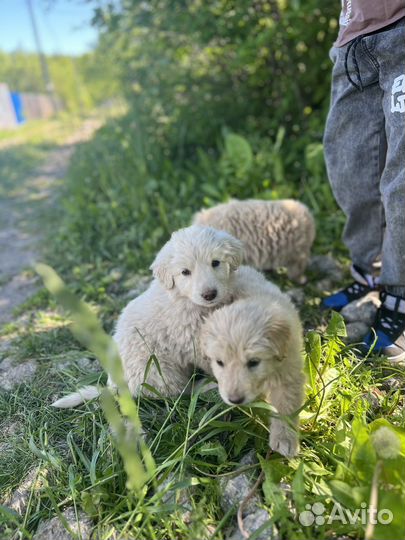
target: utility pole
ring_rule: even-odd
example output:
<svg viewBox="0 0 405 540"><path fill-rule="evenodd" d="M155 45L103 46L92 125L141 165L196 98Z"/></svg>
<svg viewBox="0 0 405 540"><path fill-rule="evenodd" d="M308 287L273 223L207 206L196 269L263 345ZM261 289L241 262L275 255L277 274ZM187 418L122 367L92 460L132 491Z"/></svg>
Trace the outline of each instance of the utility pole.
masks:
<svg viewBox="0 0 405 540"><path fill-rule="evenodd" d="M36 23L35 16L31 0L26 0L27 5L32 27L34 38L36 45L38 56L40 61L41 69L46 91L51 99L54 111L54 113L58 113L58 102L57 97L55 92L55 88L51 79L48 65L47 60L43 52L37 25Z"/></svg>

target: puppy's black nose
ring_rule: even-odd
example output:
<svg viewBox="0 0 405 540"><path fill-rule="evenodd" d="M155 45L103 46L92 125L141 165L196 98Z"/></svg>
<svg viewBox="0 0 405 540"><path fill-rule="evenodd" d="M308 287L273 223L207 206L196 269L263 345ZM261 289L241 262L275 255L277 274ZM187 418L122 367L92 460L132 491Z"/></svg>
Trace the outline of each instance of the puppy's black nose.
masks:
<svg viewBox="0 0 405 540"><path fill-rule="evenodd" d="M210 301L214 300L216 298L217 294L217 290L215 289L209 289L202 293L202 295L201 295L205 300Z"/></svg>
<svg viewBox="0 0 405 540"><path fill-rule="evenodd" d="M233 396L228 398L230 402L236 405L240 404L244 402L245 398L244 396L239 397L237 396Z"/></svg>

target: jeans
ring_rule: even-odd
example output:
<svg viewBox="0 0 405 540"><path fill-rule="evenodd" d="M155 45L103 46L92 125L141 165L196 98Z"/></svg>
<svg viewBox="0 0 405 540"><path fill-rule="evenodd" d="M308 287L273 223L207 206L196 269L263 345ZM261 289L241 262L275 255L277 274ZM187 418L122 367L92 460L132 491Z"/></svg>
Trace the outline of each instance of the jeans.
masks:
<svg viewBox="0 0 405 540"><path fill-rule="evenodd" d="M328 175L335 198L347 218L343 239L350 252L353 263L369 273L373 273L373 264L380 256L382 261L380 283L400 295L405 294L405 18L372 35L359 37L341 48L332 47L330 55L333 62L331 102L324 135L324 149Z"/></svg>

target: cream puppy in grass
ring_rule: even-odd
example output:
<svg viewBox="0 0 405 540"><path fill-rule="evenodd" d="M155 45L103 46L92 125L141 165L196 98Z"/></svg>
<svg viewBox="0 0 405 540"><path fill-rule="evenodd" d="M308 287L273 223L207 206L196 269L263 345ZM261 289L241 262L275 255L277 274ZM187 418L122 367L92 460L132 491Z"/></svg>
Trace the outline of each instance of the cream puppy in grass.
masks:
<svg viewBox="0 0 405 540"><path fill-rule="evenodd" d="M299 201L289 199L272 201L256 200L232 200L228 203L220 204L208 209L203 210L196 214L193 221L196 224L209 226L225 231L239 239L244 243L245 250L244 263L262 271L275 270L285 267L289 278L303 284L306 280L304 273L310 257L311 249L315 236L315 223L312 215L307 207Z"/></svg>
<svg viewBox="0 0 405 540"><path fill-rule="evenodd" d="M148 290L128 304L119 317L114 337L118 347L129 388L133 395L166 396L177 396L184 390L195 368L199 367L217 378L221 397L229 404L243 404L270 393L272 402L282 415L293 413L300 407L302 399L301 328L297 313L288 298L258 272L246 266L239 267L243 254L242 243L226 233L207 227L192 226L175 232L158 254L151 267L155 278ZM278 419L272 419L270 446L284 455L293 455L297 447L297 434L286 423ZM67 408L76 406L99 395L100 391L97 386L86 386L52 404L56 407ZM149 359L154 356L158 360L159 368ZM201 336L201 328L206 319Z"/></svg>
<svg viewBox="0 0 405 540"><path fill-rule="evenodd" d="M220 396L229 405L243 405L261 398L268 400L277 410L280 417L273 417L270 426L270 448L285 456L292 457L298 452L298 412L303 402L304 388L302 349L302 328L298 314L288 297L273 284L265 280L261 274L250 268L242 267L244 276L240 288L241 299L219 309L208 316L202 327L201 338L201 352L207 363L206 370L211 372L217 380Z"/></svg>
<svg viewBox="0 0 405 540"><path fill-rule="evenodd" d="M232 301L238 295L238 268L243 258L243 247L240 241L225 232L208 227L192 226L175 232L157 255L151 267L155 279L147 290L128 304L119 317L114 336L123 363L124 373L131 393L135 396L140 393L156 397L156 392L164 396L177 396L183 391L195 367L199 362L198 341L202 322L208 314L219 307ZM99 395L100 391L96 386L86 386L52 404L56 407L67 408L76 406ZM157 392L149 391L144 382L154 388ZM159 367L151 358L156 357Z"/></svg>

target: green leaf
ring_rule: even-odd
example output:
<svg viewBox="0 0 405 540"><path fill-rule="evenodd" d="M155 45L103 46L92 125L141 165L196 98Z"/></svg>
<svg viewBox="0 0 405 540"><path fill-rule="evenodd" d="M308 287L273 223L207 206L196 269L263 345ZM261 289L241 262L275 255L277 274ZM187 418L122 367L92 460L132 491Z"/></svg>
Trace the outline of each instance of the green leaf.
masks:
<svg viewBox="0 0 405 540"><path fill-rule="evenodd" d="M306 337L305 344L306 356L305 369L307 376L309 385L313 393L316 393L318 386L316 382L317 380L317 374L318 367L320 363L322 351L321 350L321 341L320 336L317 332L313 331L309 331Z"/></svg>
<svg viewBox="0 0 405 540"><path fill-rule="evenodd" d="M305 492L304 473L304 463L301 461L294 475L292 483L292 487L293 497L298 510L300 511L304 509L306 502Z"/></svg>
<svg viewBox="0 0 405 540"><path fill-rule="evenodd" d="M342 315L334 311L332 311L331 317L325 332L326 335L333 338L338 337L345 337L347 336L345 323Z"/></svg>
<svg viewBox="0 0 405 540"><path fill-rule="evenodd" d="M354 497L352 491L352 486L340 480L331 480L329 483L333 496L336 501L340 503L347 508L353 509L357 508L362 501L358 502Z"/></svg>
<svg viewBox="0 0 405 540"><path fill-rule="evenodd" d="M238 457L250 438L246 431L241 430L237 432L236 431L234 438L234 447L233 456Z"/></svg>
<svg viewBox="0 0 405 540"><path fill-rule="evenodd" d="M405 491L391 491L380 489L379 492L378 511L381 521L386 519L389 520L390 516L388 512L391 512L392 517L392 521L385 524L382 522L377 523L374 529L373 540L382 540L405 539L405 522L404 518L405 498Z"/></svg>
<svg viewBox="0 0 405 540"><path fill-rule="evenodd" d="M249 142L243 137L234 133L229 132L225 134L225 155L234 168L236 173L239 175L243 175L251 168L253 161L253 153Z"/></svg>
<svg viewBox="0 0 405 540"><path fill-rule="evenodd" d="M324 173L325 166L324 163L323 149L323 145L319 143L311 143L306 146L305 152L305 156L306 166L309 172L316 178L320 178Z"/></svg>
<svg viewBox="0 0 405 540"><path fill-rule="evenodd" d="M363 481L370 485L374 472L375 465L377 461L376 453L370 438L369 428L368 428L362 419L354 419L352 423L352 430L353 442L350 467L355 474Z"/></svg>
<svg viewBox="0 0 405 540"><path fill-rule="evenodd" d="M228 457L226 451L222 445L218 442L209 442L204 444L199 447L196 453L203 456L216 456L218 463L225 463Z"/></svg>
<svg viewBox="0 0 405 540"><path fill-rule="evenodd" d="M272 506L272 513L275 520L289 516L290 512L285 494L280 487L279 484L281 478L284 473L284 468L282 464L277 461L270 460L266 460L259 456L260 463L265 475L265 479L262 486L263 491L265 498L267 504Z"/></svg>
<svg viewBox="0 0 405 540"><path fill-rule="evenodd" d="M89 307L72 293L52 268L43 264L37 264L36 269L43 279L46 287L63 307L70 312L73 321L72 331L75 336L84 346L95 354L103 367L111 377L118 389L118 394L114 397L108 388L103 389L100 399L103 410L110 425L119 451L123 459L125 468L128 478L128 487L139 491L142 487L153 475L155 468L155 464L149 449L142 436L141 425L136 405L130 393L126 382L124 378L122 364L116 344L112 338L106 334L96 316ZM32 451L38 451L35 446L32 440ZM90 461L86 467L90 470ZM122 416L127 417L126 422Z"/></svg>

